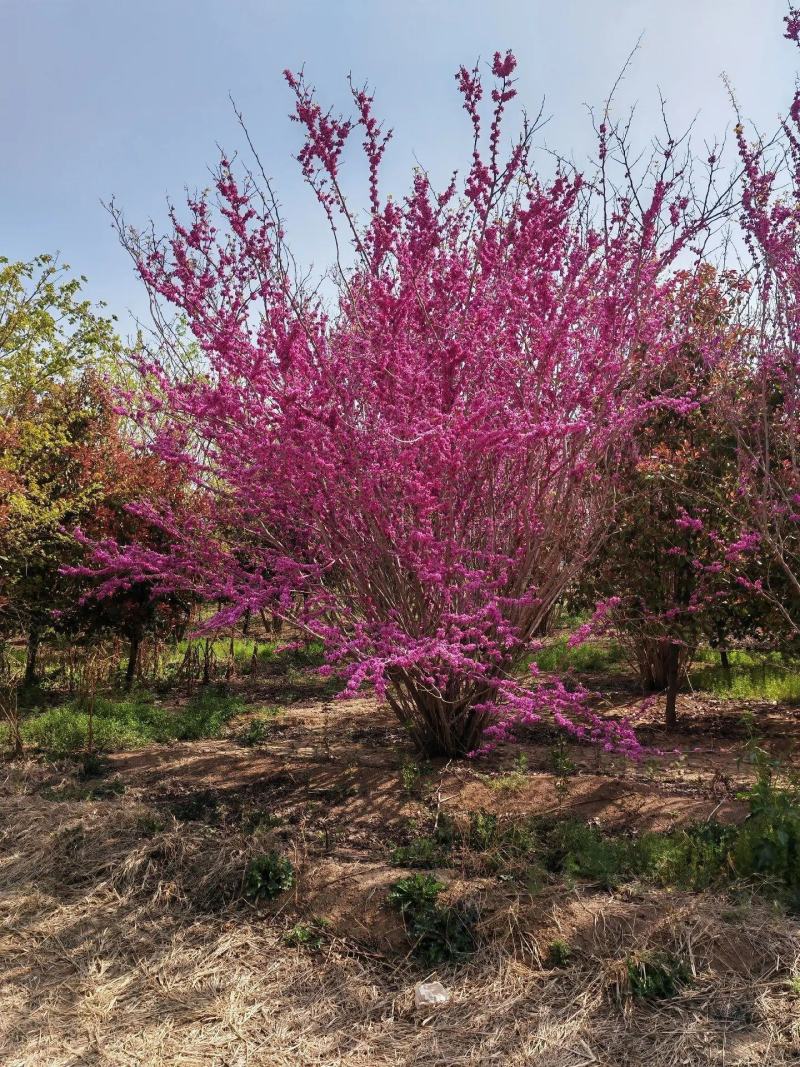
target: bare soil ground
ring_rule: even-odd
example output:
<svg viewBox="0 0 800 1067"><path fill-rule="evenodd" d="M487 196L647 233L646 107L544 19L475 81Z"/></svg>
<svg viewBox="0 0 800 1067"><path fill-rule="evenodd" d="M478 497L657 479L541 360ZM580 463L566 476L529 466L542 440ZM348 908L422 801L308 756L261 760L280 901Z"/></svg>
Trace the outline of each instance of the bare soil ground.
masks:
<svg viewBox="0 0 800 1067"><path fill-rule="evenodd" d="M474 903L480 911L479 950L469 963L436 972L454 996L448 1007L426 1011L413 1008L413 984L430 976L410 956L402 922L385 904L389 887L408 872L392 864L391 848L439 813L490 812L504 819L533 814L574 815L615 831L660 830L705 819L741 820L746 809L735 793L752 778L736 703L684 698L681 733L664 736L654 706L641 732L661 754L637 766L588 748L569 747L576 769L565 795L556 788L546 730L481 761L419 765L398 725L369 700L330 705L302 699L268 725L265 743L245 748L235 737L245 724L239 719L226 739L151 747L110 757L107 796L85 789L73 767L36 761L5 765L0 780L0 1060L4 1067L282 1067L290 1065L541 1065L545 1067L800 1064L800 924L755 896L677 892L634 884L612 892L590 885L547 884L530 893L500 873L439 869L450 899ZM633 952L662 948L677 951L691 962L692 982L671 999L641 1004L625 995L624 962ZM297 876L294 888L271 904L254 906L241 899L242 880L249 858L274 846L291 857ZM800 716L791 708L751 705L767 746L791 763L800 734ZM327 922L321 949L291 947L281 938L295 923L319 918ZM547 948L556 938L570 943L574 956L565 967L548 966ZM625 694L612 702L624 711Z"/></svg>

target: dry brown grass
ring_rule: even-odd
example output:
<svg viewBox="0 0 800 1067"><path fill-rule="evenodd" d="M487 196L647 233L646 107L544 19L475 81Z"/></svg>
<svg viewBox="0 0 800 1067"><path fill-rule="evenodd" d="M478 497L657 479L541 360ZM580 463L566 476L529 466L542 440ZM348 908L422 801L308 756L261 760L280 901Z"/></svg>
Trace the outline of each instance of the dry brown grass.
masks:
<svg viewBox="0 0 800 1067"><path fill-rule="evenodd" d="M554 1067L800 1064L800 998L789 982L800 973L800 931L797 924L760 903L746 902L734 909L725 898L638 889L612 894L559 888L527 900L510 889L492 892L480 883L456 888L484 896L483 946L469 965L437 975L454 992L451 1005L427 1015L413 1008L413 984L427 976L399 950L397 919L382 906L388 885L399 875L380 854L317 853L300 831L281 842L292 853L299 875L296 891L272 907L255 909L240 899L241 878L249 855L265 845L257 836L194 822L181 824L130 795L101 801L55 801L42 794L35 764L12 771L0 793L0 1063L7 1067L252 1067L427 1065L508 1065ZM690 960L695 980L677 998L655 1004L637 1005L625 994L624 961L629 952L655 948L674 949ZM280 936L300 916L312 913L330 918L330 939L319 952L288 947ZM549 942L562 935L576 948L574 962L560 971L542 965Z"/></svg>

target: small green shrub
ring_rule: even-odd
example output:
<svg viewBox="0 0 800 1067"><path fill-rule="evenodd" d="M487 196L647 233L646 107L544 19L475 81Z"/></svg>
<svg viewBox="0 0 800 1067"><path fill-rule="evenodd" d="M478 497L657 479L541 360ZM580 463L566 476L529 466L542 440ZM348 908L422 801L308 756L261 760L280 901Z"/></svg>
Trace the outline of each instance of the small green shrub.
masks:
<svg viewBox="0 0 800 1067"><path fill-rule="evenodd" d="M515 761L514 770L494 778L489 777L485 779L491 789L502 792L516 792L523 788L527 780L528 764L527 758L524 753L520 753Z"/></svg>
<svg viewBox="0 0 800 1067"><path fill-rule="evenodd" d="M751 878L771 884L793 909L800 910L800 785L795 781L783 789L774 785L775 767L763 754L760 759L757 783L743 796L749 801L750 813L732 843L730 854L731 864L739 878Z"/></svg>
<svg viewBox="0 0 800 1067"><path fill-rule="evenodd" d="M102 754L95 752L87 752L83 754L79 776L83 780L88 780L100 778L109 772L110 765L109 760Z"/></svg>
<svg viewBox="0 0 800 1067"><path fill-rule="evenodd" d="M481 830L476 825L477 832L471 839L472 848L476 850L478 845L485 842L485 847L480 854L482 865L489 870L495 872L503 880L515 879L523 882L527 886L540 883L539 859L540 843L535 831L533 820L528 819L511 822L507 824L496 824L493 832L490 832L490 824L485 821Z"/></svg>
<svg viewBox="0 0 800 1067"><path fill-rule="evenodd" d="M480 811L472 814L467 835L467 842L469 847L477 851L487 851L496 843L499 833L497 815Z"/></svg>
<svg viewBox="0 0 800 1067"><path fill-rule="evenodd" d="M417 917L412 928L412 935L414 939L414 953L426 966L431 968L444 964L461 962L470 956L476 949L475 928L478 916L474 908L444 907L440 906Z"/></svg>
<svg viewBox="0 0 800 1067"><path fill-rule="evenodd" d="M474 927L478 917L473 909L444 906L438 903L438 896L446 888L444 884L430 875L416 874L398 881L389 893L388 901L391 906L400 911L409 937L412 942L412 951L425 965L430 967L463 960L475 950Z"/></svg>
<svg viewBox="0 0 800 1067"><path fill-rule="evenodd" d="M247 813L242 820L242 828L245 833L253 833L269 831L282 826L285 824L285 818L255 810Z"/></svg>
<svg viewBox="0 0 800 1067"><path fill-rule="evenodd" d="M250 720L245 728L237 737L238 742L246 747L256 747L267 742L270 736L268 725L264 718L259 717Z"/></svg>
<svg viewBox="0 0 800 1067"><path fill-rule="evenodd" d="M441 864L445 858L443 849L434 838L424 836L413 839L408 845L395 847L391 853L392 862L398 866L417 868L435 867Z"/></svg>
<svg viewBox="0 0 800 1067"><path fill-rule="evenodd" d="M273 851L253 858L246 869L244 884L244 895L253 902L263 899L271 900L290 889L294 883L294 869L289 859Z"/></svg>
<svg viewBox="0 0 800 1067"><path fill-rule="evenodd" d="M545 848L545 866L552 872L595 882L606 888L611 888L622 880L626 872L628 844L625 840L605 837L595 826L575 821L567 821L554 825L547 837Z"/></svg>
<svg viewBox="0 0 800 1067"><path fill-rule="evenodd" d="M400 784L402 785L404 793L414 793L419 782L422 776L422 769L415 760L404 760L400 768Z"/></svg>
<svg viewBox="0 0 800 1067"><path fill-rule="evenodd" d="M460 839L459 828L456 820L445 812L440 811L434 827L433 835L438 844L445 849L449 849Z"/></svg>
<svg viewBox="0 0 800 1067"><path fill-rule="evenodd" d="M316 950L321 949L326 939L328 922L324 919L315 918L308 922L300 922L283 934L282 940L285 944L295 947Z"/></svg>
<svg viewBox="0 0 800 1067"><path fill-rule="evenodd" d="M446 887L445 883L441 882L431 875L415 874L399 880L391 889L388 899L389 904L404 915L435 906L439 895Z"/></svg>
<svg viewBox="0 0 800 1067"><path fill-rule="evenodd" d="M546 960L546 965L550 968L559 968L564 967L569 963L573 956L573 950L567 942L561 939L556 939L549 945Z"/></svg>
<svg viewBox="0 0 800 1067"><path fill-rule="evenodd" d="M547 883L547 873L542 866L537 863L530 863L523 866L516 878L516 880L523 886L530 896L536 896L542 891Z"/></svg>
<svg viewBox="0 0 800 1067"><path fill-rule="evenodd" d="M627 873L644 877L659 884L699 891L723 882L730 876L729 850L738 833L737 827L712 822L699 824L665 834L649 833L632 842L628 852Z"/></svg>
<svg viewBox="0 0 800 1067"><path fill-rule="evenodd" d="M630 993L635 999L648 1000L668 999L676 995L682 987L691 981L691 971L684 961L672 953L664 952L651 952L633 955L627 958L626 963L627 977Z"/></svg>

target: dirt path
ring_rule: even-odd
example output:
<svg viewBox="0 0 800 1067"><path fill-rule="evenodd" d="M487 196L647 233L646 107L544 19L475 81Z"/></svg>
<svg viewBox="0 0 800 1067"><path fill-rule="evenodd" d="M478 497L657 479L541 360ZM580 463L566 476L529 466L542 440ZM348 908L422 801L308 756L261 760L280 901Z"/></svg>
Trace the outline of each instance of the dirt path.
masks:
<svg viewBox="0 0 800 1067"><path fill-rule="evenodd" d="M267 741L249 748L234 739L155 746L111 757L111 767L134 796L157 803L201 792L213 793L221 803L249 804L299 817L300 811L324 808L326 817L359 832L372 829L381 834L414 815L417 806L403 785L402 765L411 765L438 794L443 810L486 811L501 815L556 813L590 819L612 829L660 830L713 816L722 821L740 819L746 808L735 796L753 780L753 768L747 758L746 739L732 708L707 719L715 734L700 734L700 711L687 718L684 730L666 739L651 725L643 725L650 743L663 751L637 766L591 748L568 745L568 755L575 768L560 791L552 769L551 748L535 736L512 748L504 747L484 759L453 764L421 762L387 713L364 700L334 706L333 712L318 704L293 707L268 726ZM792 737L784 715L769 706L764 717L765 732L779 737L782 751L791 750Z"/></svg>

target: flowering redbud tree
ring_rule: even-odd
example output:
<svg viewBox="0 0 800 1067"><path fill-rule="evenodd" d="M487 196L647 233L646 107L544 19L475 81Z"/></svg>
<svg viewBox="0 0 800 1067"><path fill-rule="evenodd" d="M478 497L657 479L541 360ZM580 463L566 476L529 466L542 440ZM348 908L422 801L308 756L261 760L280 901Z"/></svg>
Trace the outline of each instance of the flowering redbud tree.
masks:
<svg viewBox="0 0 800 1067"><path fill-rule="evenodd" d="M728 558L744 562L757 558L763 561L758 578L741 573L738 581L767 600L793 640L800 638L800 418L800 90L796 88L790 110L778 138L768 143L748 143L741 121L735 129L743 170L741 222L745 240L752 257L750 302L744 307L742 321L748 336L742 347L741 387L729 395L727 412L737 438L740 466L740 496L747 506L747 520L740 537L728 548ZM786 18L786 37L800 45L800 9L791 9Z"/></svg>
<svg viewBox="0 0 800 1067"><path fill-rule="evenodd" d="M705 225L671 141L627 196L612 196L609 170L616 162L631 176L612 127L600 125L600 168L591 181L560 165L546 181L532 168L531 125L505 150L502 119L515 95L513 54L495 54L487 116L479 71L462 68L456 78L472 131L472 153L462 188L455 178L439 192L419 169L404 200L382 195L381 162L389 139L374 116L371 95L353 86L354 119L324 111L303 78L286 72L305 140L297 158L343 252L332 273L336 297L325 299L297 274L270 184L221 160L214 198L189 199L187 222L172 213L173 231L165 240L121 229L156 307L172 306L185 320L205 360L201 373L176 376L164 358L141 358L146 389L134 413L162 460L185 465L207 499L202 511L179 521L155 503L139 510L167 534L168 551L106 542L97 547L96 563L107 592L141 579L224 603L211 625L230 625L247 612L270 611L325 641L328 668L344 677L344 697L371 685L428 754L467 755L544 716L574 734L634 754L638 744L628 724L606 723L591 712L584 693L536 678L520 681L516 668L535 648L534 636L555 602L590 559L613 516L617 471L639 421L656 404L681 405L686 399L654 390L659 367L680 340L671 312L674 262ZM341 176L345 148L355 134L361 139L369 176L368 206L359 213L343 196Z"/></svg>

